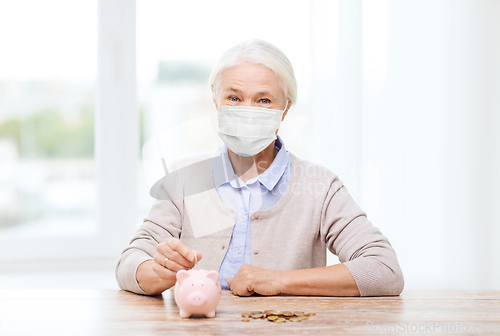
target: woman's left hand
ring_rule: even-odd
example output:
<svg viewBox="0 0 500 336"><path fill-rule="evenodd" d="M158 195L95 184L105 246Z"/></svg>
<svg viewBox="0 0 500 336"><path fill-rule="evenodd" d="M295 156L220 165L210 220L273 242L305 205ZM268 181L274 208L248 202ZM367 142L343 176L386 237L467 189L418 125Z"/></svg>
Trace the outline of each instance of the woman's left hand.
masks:
<svg viewBox="0 0 500 336"><path fill-rule="evenodd" d="M273 270L258 267L247 264L243 264L234 277L228 279L228 284L231 290L235 295L242 296L249 296L255 293L263 295L276 295L280 293L280 284L279 277L281 272Z"/></svg>

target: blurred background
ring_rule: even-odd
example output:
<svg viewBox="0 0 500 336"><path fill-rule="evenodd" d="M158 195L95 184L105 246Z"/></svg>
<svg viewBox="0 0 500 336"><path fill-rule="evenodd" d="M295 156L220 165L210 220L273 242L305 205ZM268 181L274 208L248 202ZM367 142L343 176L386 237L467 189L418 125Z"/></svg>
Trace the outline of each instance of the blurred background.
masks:
<svg viewBox="0 0 500 336"><path fill-rule="evenodd" d="M280 48L291 60L298 82L298 100L279 130L290 152L335 170L372 222L387 236L396 251L405 276L406 289L500 289L500 31L500 0L259 0L247 1L75 0L1 1L0 6L0 288L28 288L117 289L113 266L152 203L141 162L141 147L159 131L208 116L215 123L215 111L207 81L212 66L225 50L242 41L254 38L265 39ZM198 144L188 139L178 145L182 153L197 152ZM328 255L329 265L339 261L334 255Z"/></svg>

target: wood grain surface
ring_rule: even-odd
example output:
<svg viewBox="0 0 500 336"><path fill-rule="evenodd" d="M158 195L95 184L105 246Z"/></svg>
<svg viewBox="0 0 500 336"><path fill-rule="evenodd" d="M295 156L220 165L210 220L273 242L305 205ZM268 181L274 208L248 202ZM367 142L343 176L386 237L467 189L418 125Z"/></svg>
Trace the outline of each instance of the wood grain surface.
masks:
<svg viewBox="0 0 500 336"><path fill-rule="evenodd" d="M354 334L381 335L404 334L438 334L442 335L473 334L489 335L500 334L500 291L405 291L401 296L361 298L315 297L281 295L269 297L262 296L238 297L224 290L215 318L180 318L178 309L173 298L173 291L169 290L156 297L143 296L123 291L21 290L0 290L0 336L23 335L164 335L191 333L203 335L244 334L264 335L279 334L336 334L345 335ZM312 312L317 313L306 321L298 322L275 323L264 320L241 321L241 312L267 309Z"/></svg>

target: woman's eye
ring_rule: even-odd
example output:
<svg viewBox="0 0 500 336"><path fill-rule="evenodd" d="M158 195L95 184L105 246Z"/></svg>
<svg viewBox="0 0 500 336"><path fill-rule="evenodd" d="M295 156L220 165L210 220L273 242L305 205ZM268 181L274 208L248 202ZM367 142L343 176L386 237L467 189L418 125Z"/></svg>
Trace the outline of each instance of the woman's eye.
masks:
<svg viewBox="0 0 500 336"><path fill-rule="evenodd" d="M269 104L271 101L268 99L261 99L261 103L265 104Z"/></svg>
<svg viewBox="0 0 500 336"><path fill-rule="evenodd" d="M236 97L229 97L229 100L235 102L237 102L239 99Z"/></svg>

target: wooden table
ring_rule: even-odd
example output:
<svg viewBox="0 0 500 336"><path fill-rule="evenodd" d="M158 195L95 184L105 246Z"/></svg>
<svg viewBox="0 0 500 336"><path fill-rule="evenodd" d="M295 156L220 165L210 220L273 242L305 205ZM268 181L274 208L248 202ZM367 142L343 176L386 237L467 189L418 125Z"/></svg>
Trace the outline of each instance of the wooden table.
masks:
<svg viewBox="0 0 500 336"><path fill-rule="evenodd" d="M262 296L238 297L228 291L224 291L214 319L198 318L181 319L171 290L164 292L162 296L148 297L117 290L112 291L24 290L0 290L0 336L28 335L164 335L193 333L200 334L254 334L342 334L427 334L436 333L444 335L469 334L500 334L500 291L406 291L399 297L353 298L286 296L266 297ZM278 323L261 320L241 321L241 312L267 309L286 310L297 310L317 313L307 321Z"/></svg>

